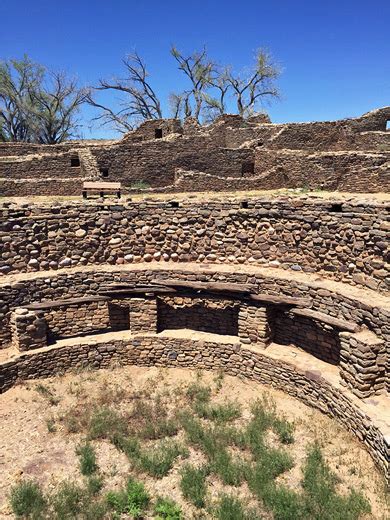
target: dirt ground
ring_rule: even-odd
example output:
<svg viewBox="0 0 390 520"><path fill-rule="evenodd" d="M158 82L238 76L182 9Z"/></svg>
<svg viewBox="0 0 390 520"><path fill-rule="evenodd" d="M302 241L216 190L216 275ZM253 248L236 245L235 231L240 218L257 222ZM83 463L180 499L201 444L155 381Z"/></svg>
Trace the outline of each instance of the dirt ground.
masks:
<svg viewBox="0 0 390 520"><path fill-rule="evenodd" d="M81 434L69 434L58 418L73 406L86 400L100 399L111 392L134 392L147 388L154 393L169 392L174 396L176 390L200 377L203 384L217 385L217 375L209 372L196 373L190 370L130 367L96 371L86 371L43 380L29 382L11 389L0 397L0 519L13 518L8 502L10 488L22 478L33 478L39 481L45 490L53 490L60 481L67 479L77 481L81 480L75 448L83 437ZM371 504L372 513L364 518L383 520L390 518L390 511L387 504L383 479L366 450L357 440L334 421L282 392L251 382L228 376L219 376L221 390L216 395L215 401L230 400L241 404L244 418L249 416L250 403L265 392L273 398L279 412L295 424L295 442L288 446L296 465L282 476L283 483L297 490L301 477L301 467L306 455L306 447L316 439L320 442L325 457L333 470L340 478L339 490L342 494L352 487L363 492ZM122 486L131 470L129 460L107 441L93 441L100 467L105 479L105 487L112 489ZM168 475L159 480L140 476L151 495L169 496L182 506L186 518L193 518L194 510L184 501L179 488L179 470L182 462L177 462ZM217 482L211 482L209 488L212 497L216 497L223 487ZM190 449L189 461L196 464L200 462L201 455ZM54 398L50 399L37 389L39 385L44 385ZM246 496L247 490L242 485L236 492L238 496ZM54 419L56 430L49 432L47 423ZM126 402L120 402L117 409L126 406Z"/></svg>
<svg viewBox="0 0 390 520"><path fill-rule="evenodd" d="M360 193L329 191L309 191L302 189L281 189L277 190L261 190L241 191L219 192L199 192L165 193L151 192L124 194L121 201L131 200L135 202L140 201L161 201L174 199L179 200L189 199L195 202L209 201L213 200L217 201L241 198L261 198L298 197L309 197L315 199L365 200L376 202L384 202L390 200L390 193L381 192L377 193ZM50 205L54 202L78 201L85 203L81 196L40 196L18 197L0 197L0 202L11 202L19 204L31 203L40 204L46 204ZM87 200L92 203L97 198ZM105 198L110 201L110 196Z"/></svg>

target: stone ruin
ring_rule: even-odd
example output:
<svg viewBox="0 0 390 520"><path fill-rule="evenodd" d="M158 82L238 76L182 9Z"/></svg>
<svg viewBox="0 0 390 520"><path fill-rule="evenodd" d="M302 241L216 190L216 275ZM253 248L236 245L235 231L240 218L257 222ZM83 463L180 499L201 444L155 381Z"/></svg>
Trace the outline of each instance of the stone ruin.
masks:
<svg viewBox="0 0 390 520"><path fill-rule="evenodd" d="M0 206L0 392L24 380L51 376L79 367L103 368L118 364L198 368L217 370L277 387L336 419L363 442L390 482L390 326L389 197L338 194L332 197L283 195L242 197L231 194L222 199L183 197L134 201L110 199L17 203L5 200ZM3 188L10 195L44 192L80 194L81 179L107 177L121 181L130 191L132 183L141 178L157 191L213 189L296 187L307 182L309 186L352 191L389 191L389 133L384 132L390 109L382 109L352 120L327 123L277 125L261 120L244 121L236 116L225 116L209 127L200 128L192 121L149 121L119 142L73 143L47 148L33 145L0 145Z"/></svg>
<svg viewBox="0 0 390 520"><path fill-rule="evenodd" d="M272 124L265 115L245 119L236 115L224 115L208 126L201 126L191 119L182 122L172 119L147 121L118 141L71 141L58 145L48 145L0 143L0 194L10 196L41 195L80 195L83 181L120 181L127 192L143 190L177 192L195 191L299 188L362 192L388 191L390 187L390 132L386 131L390 117L390 106L367 113L359 118L325 122Z"/></svg>

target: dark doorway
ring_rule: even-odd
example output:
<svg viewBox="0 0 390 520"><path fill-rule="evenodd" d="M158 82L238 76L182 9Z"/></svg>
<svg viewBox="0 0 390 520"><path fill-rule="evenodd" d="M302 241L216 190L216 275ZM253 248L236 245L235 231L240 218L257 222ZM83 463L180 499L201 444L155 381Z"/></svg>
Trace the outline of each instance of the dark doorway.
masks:
<svg viewBox="0 0 390 520"><path fill-rule="evenodd" d="M163 130L159 128L155 129L155 138L158 139L162 138L163 136Z"/></svg>
<svg viewBox="0 0 390 520"><path fill-rule="evenodd" d="M71 160L71 167L79 167L80 165L80 161L78 157L72 157Z"/></svg>
<svg viewBox="0 0 390 520"><path fill-rule="evenodd" d="M249 174L254 174L255 163L253 162L244 162L243 164L242 162L241 173L242 175Z"/></svg>

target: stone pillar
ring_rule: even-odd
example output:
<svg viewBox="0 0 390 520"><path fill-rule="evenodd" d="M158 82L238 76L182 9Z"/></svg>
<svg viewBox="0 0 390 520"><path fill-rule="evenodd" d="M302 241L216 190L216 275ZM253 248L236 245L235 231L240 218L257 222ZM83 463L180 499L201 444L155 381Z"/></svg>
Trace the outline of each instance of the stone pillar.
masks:
<svg viewBox="0 0 390 520"><path fill-rule="evenodd" d="M146 296L144 297L136 298L132 298L130 302L130 330L137 333L141 332L150 333L157 333L157 300L155 296L150 297Z"/></svg>
<svg viewBox="0 0 390 520"><path fill-rule="evenodd" d="M385 343L372 332L365 330L357 333L340 332L340 341L341 345L340 356L340 374L343 384L351 389L354 394L361 398L364 398L384 391L385 383L385 366L386 360Z"/></svg>
<svg viewBox="0 0 390 520"><path fill-rule="evenodd" d="M21 308L17 308L11 315L12 346L21 351L36 349L47 346L47 328L43 313Z"/></svg>
<svg viewBox="0 0 390 520"><path fill-rule="evenodd" d="M240 305L238 319L238 334L241 342L249 344L252 343L259 343L264 345L264 347L270 342L271 338L270 312L269 308L253 302L246 302L242 301Z"/></svg>

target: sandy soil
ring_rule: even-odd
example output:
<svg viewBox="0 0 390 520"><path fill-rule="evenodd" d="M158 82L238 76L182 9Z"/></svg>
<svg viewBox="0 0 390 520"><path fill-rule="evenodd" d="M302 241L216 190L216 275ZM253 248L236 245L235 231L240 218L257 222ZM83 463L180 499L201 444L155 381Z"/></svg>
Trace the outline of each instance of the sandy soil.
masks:
<svg viewBox="0 0 390 520"><path fill-rule="evenodd" d="M153 201L177 199L177 200L190 199L194 201L227 200L225 199L243 198L268 197L272 198L285 197L308 197L320 199L363 200L377 202L390 201L390 193L381 192L377 193L360 193L329 191L308 191L300 189L280 189L278 190L261 190L241 191L219 192L194 192L172 193L162 193L154 192L124 195L121 200L125 201L129 199L136 201L148 200ZM81 197L73 196L31 196L27 197L0 197L0 202L47 204L51 205L54 202L79 201L85 203ZM92 204L94 199L89 199ZM106 200L111 200L108 196Z"/></svg>
<svg viewBox="0 0 390 520"><path fill-rule="evenodd" d="M121 396L118 409L128 406L122 396L146 389L153 393L169 392L172 397L172 405L177 407L176 397L178 389L199 377L199 373L178 369L127 367L93 372L88 371L27 383L13 388L0 397L0 519L12 518L7 497L12 486L22 478L33 478L38 480L46 490L53 490L57 483L65 479L81 480L75 448L82 438L82 434L68 434L59 418L77 403L98 399L111 395ZM365 518L385 520L390 513L386 506L386 499L383 479L366 450L347 432L332 420L281 392L257 384L224 375L222 382L222 389L216 394L215 401L228 399L239 402L243 408L243 420L249 417L249 403L266 391L274 400L279 412L295 423L295 442L290 447L296 465L282 477L283 482L293 488L298 488L307 445L317 439L321 443L325 457L341 480L339 487L340 492L347 492L350 487L361 489L371 503L373 513ZM105 479L105 488L113 489L122 485L131 470L128 460L109 443L104 441L94 441L100 467ZM143 475L139 476L153 496L160 495L169 496L181 504L186 518L193 518L194 510L182 498L179 487L179 471L182 461L178 461L168 475L160 480L154 480ZM217 385L217 375L203 371L201 378L205 384ZM210 493L213 498L224 488L216 479L210 481ZM198 464L202 464L202 455L191 449L189 461ZM50 400L37 390L38 385L44 385L56 399ZM47 422L54 418L56 426L56 432L48 432ZM248 490L243 486L234 492L240 496L248 496Z"/></svg>

